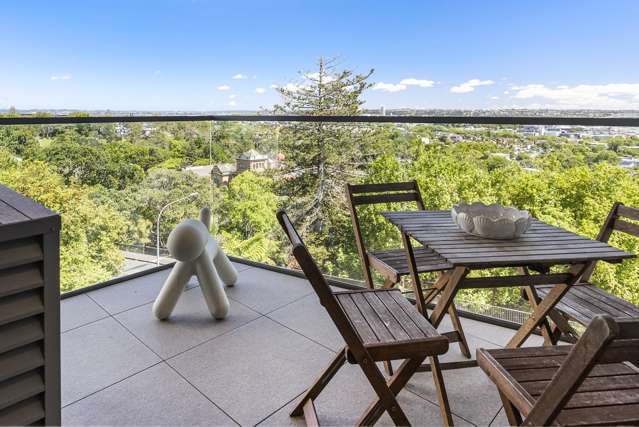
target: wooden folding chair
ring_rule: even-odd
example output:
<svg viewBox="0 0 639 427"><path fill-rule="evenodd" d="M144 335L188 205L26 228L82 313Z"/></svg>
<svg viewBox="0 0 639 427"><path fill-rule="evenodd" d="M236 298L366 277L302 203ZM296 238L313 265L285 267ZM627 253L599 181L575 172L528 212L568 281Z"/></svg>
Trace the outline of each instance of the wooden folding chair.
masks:
<svg viewBox="0 0 639 427"><path fill-rule="evenodd" d="M639 319L615 320L609 316L599 316L593 318L585 332L575 345L488 350L477 349L477 360L479 365L495 383L501 396L507 418L510 424L535 426L550 425L637 425L639 421L639 332Z"/></svg>
<svg viewBox="0 0 639 427"><path fill-rule="evenodd" d="M547 322L541 327L547 344L556 344L562 332L567 335L576 338L577 334L572 327L568 324L567 319L573 320L583 325L587 326L595 316L601 314L608 315L616 319L631 318L639 318L639 307L616 296L590 283L589 280L597 263L591 263L588 267L581 283L573 286L555 307L556 312L551 312L550 318L554 323L553 327ZM614 231L623 232L639 238L639 225L628 221L627 219L639 221L639 209L628 207L616 201L609 213L599 233L597 240L607 243ZM552 284L525 288L525 297L534 307L553 288Z"/></svg>
<svg viewBox="0 0 639 427"><path fill-rule="evenodd" d="M383 288L390 288L400 281L401 277L411 274L411 268L415 268L417 273L442 272L451 268L450 264L443 258L431 250L423 247L413 248L410 242L405 242L405 248L390 249L375 251L368 251L364 245L357 206L409 202L414 202L419 210L426 210L422 199L417 182L414 180L405 182L351 185L347 183L346 190L357 248L363 270L364 277L369 288L374 289L371 267L384 277ZM438 283L446 283L438 281L432 286L426 289L425 295L422 289L414 289L414 293L417 300L417 306L427 317L426 308L427 304L431 303L444 289ZM471 355L454 303L450 304L448 311L455 331L455 341L459 342L461 352L469 359ZM391 373L393 368L389 367Z"/></svg>
<svg viewBox="0 0 639 427"><path fill-rule="evenodd" d="M358 420L356 425L373 425L386 410L396 425L409 425L408 419L397 401L396 397L425 359L430 358L434 383L437 389L441 414L445 425L452 425L452 419L437 355L446 353L449 345L447 338L440 335L420 313L396 289L388 289L334 292L330 288L285 212L281 211L276 215L293 247L293 254L346 344L343 350L338 353L328 367L307 391L292 411L291 416L304 416L308 425L318 425L314 401L332 378L346 361L359 365L378 397ZM396 372L387 382L375 361L405 360Z"/></svg>

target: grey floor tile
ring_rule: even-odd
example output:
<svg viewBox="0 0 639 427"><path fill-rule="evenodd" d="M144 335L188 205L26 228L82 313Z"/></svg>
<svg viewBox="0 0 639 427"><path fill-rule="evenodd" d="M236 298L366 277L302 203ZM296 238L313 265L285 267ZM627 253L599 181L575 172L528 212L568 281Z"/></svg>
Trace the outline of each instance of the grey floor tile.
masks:
<svg viewBox="0 0 639 427"><path fill-rule="evenodd" d="M354 425L358 419L375 397L374 391L358 366L347 364L340 370L315 402L319 420L321 425L337 426ZM411 424L421 426L436 426L442 424L439 407L404 389L398 396L398 400ZM262 422L259 426L278 426L305 425L303 417L290 418L288 414L297 401L297 399ZM394 425L390 417L385 413L375 425L388 426ZM454 425L472 425L466 421L454 416Z"/></svg>
<svg viewBox="0 0 639 427"><path fill-rule="evenodd" d="M446 389L452 412L477 425L488 425L501 406L501 402L496 387L484 372L478 367L464 369L448 370L443 372ZM431 373L426 372L416 374L407 385L408 389L433 402L437 402L437 397Z"/></svg>
<svg viewBox="0 0 639 427"><path fill-rule="evenodd" d="M238 277L241 272L250 268L251 268L251 266L237 262L232 262L232 264L236 269L237 273L238 271ZM193 276L187 285L187 289L199 286L199 283L197 279L197 276Z"/></svg>
<svg viewBox="0 0 639 427"><path fill-rule="evenodd" d="M227 426L236 425L235 423L166 364L162 363L152 367L108 388L79 401L62 410L62 425L94 426L98 425L123 426Z"/></svg>
<svg viewBox="0 0 639 427"><path fill-rule="evenodd" d="M238 272L240 272L249 268L252 266L238 262L232 262L232 263Z"/></svg>
<svg viewBox="0 0 639 427"><path fill-rule="evenodd" d="M508 421L504 411L502 407L497 415L492 422L491 421L490 427L503 427L508 426L510 425Z"/></svg>
<svg viewBox="0 0 639 427"><path fill-rule="evenodd" d="M462 327L466 335L471 335L477 337L501 347L505 346L508 342L515 334L516 330L495 325L488 323L461 317ZM526 341L525 346L534 346L543 345L543 337L534 334ZM439 332L443 332L452 330L449 316L446 316L438 328Z"/></svg>
<svg viewBox="0 0 639 427"><path fill-rule="evenodd" d="M99 306L85 294L82 294L62 300L60 306L61 314L61 333L69 330L95 321L103 318L108 317L108 313Z"/></svg>
<svg viewBox="0 0 639 427"><path fill-rule="evenodd" d="M106 318L62 334L61 338L62 392L62 402L63 406L75 401L136 373L158 362L159 358L112 318Z"/></svg>
<svg viewBox="0 0 639 427"><path fill-rule="evenodd" d="M116 314L129 309L154 301L169 274L170 270L164 270L159 272L154 273L96 290L88 293L90 297L111 314ZM190 279L191 287L195 285L194 279Z"/></svg>
<svg viewBox="0 0 639 427"><path fill-rule="evenodd" d="M257 318L260 314L235 301L230 300L230 312L225 320L216 320L210 315L200 287L183 292L171 317L167 320L161 321L156 319L152 313L152 303L121 313L115 316L128 329L164 359L175 355L205 341L229 331Z"/></svg>
<svg viewBox="0 0 639 427"><path fill-rule="evenodd" d="M315 294L311 294L301 299L272 312L268 316L305 336L330 348L337 351L344 347L344 341L328 314L326 310L319 302L319 300Z"/></svg>
<svg viewBox="0 0 639 427"><path fill-rule="evenodd" d="M313 292L312 288L306 280L292 276L257 268L250 268L240 272L238 282L234 287L227 288L227 295L232 298L263 314L267 313L283 306Z"/></svg>
<svg viewBox="0 0 639 427"><path fill-rule="evenodd" d="M489 349L500 348L500 346L495 345L495 344L470 335L467 335L466 337L472 359L476 359L476 350L479 348L485 348ZM441 362L449 362L469 360L462 354L460 348L459 343L450 343L448 352L445 354L439 357Z"/></svg>
<svg viewBox="0 0 639 427"><path fill-rule="evenodd" d="M334 353L267 318L263 317L173 358L168 360L183 376L223 410L242 425L253 425L281 407L304 390L330 361L334 357Z"/></svg>

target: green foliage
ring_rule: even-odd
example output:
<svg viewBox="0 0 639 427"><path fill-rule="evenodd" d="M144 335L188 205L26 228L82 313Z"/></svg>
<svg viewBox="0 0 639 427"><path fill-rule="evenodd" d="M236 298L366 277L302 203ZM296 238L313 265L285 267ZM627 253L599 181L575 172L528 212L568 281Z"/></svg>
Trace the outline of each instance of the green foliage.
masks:
<svg viewBox="0 0 639 427"><path fill-rule="evenodd" d="M282 248L275 236L274 232L278 229L276 214L278 199L273 190L274 184L272 178L247 171L239 175L232 180L225 192L220 215L223 243L225 249L230 254L270 263L282 260Z"/></svg>
<svg viewBox="0 0 639 427"><path fill-rule="evenodd" d="M162 215L160 236L162 243L178 221L197 216L201 207L210 206L213 213L213 233L219 236L228 253L262 262L293 265L274 214L281 205L292 214L322 269L329 274L361 279L362 275L344 195L344 183L418 180L427 209L448 209L460 200L494 202L525 208L542 220L594 238L614 200L639 207L639 174L616 166L623 155L639 155L639 138L613 137L604 143L587 139L578 141L557 137L527 137L498 126L477 128L436 125L382 124L370 125L347 124L199 122L195 123L114 124L0 127L0 181L62 213L62 269L63 291L101 281L120 273L123 261L118 244L155 244L157 215L164 205L198 191L198 196L170 206ZM282 103L274 108L277 113L317 115L358 115L371 72L361 75L338 69L333 61L320 59L316 73L303 73L298 90L281 89ZM248 171L234 178L228 187L218 188L207 179L181 171L185 166L232 162L241 153L252 148L265 153L283 153L285 169L259 174ZM594 282L629 301L639 304L639 261L628 261L618 264L600 264L593 275ZM414 209L413 204L391 204L359 209L364 239L370 250L401 246L399 232L379 215L383 210ZM521 306L517 289L465 292L463 297L474 302ZM610 243L629 252L639 253L638 239L615 233Z"/></svg>
<svg viewBox="0 0 639 427"><path fill-rule="evenodd" d="M11 160L7 153L0 153L0 182L33 199L47 207L61 214L62 219L61 240L61 290L65 291L92 284L108 279L119 273L123 263L123 257L118 245L124 240L127 227L125 217L110 206L98 205L91 197L91 189L74 184L66 184L62 176L57 174L45 163L38 161L24 161L19 163Z"/></svg>
<svg viewBox="0 0 639 427"><path fill-rule="evenodd" d="M85 185L101 185L108 188L122 189L141 180L143 176L143 168L116 155L109 155L113 152L104 149L101 145L94 146L66 141L52 144L42 150L41 157L59 173L64 176L67 183L75 182Z"/></svg>
<svg viewBox="0 0 639 427"><path fill-rule="evenodd" d="M274 182L271 178L248 171L239 175L231 181L224 195L224 200L221 208L222 218L222 225L226 231L232 232L243 240L247 239L256 234L268 233L277 226L276 213L278 200L273 191Z"/></svg>
<svg viewBox="0 0 639 427"><path fill-rule="evenodd" d="M211 230L214 234L217 229L216 214L218 210L220 198L219 190L211 184L209 180L198 176L193 173L162 169L155 169L150 171L140 183L129 187L123 191L113 194L120 209L134 223L142 223L146 229L151 229L146 240L155 245L157 217L160 211L166 204L181 199L185 199L180 202L173 204L163 212L160 223L160 241L165 242L171 230L181 221L187 218L197 218L202 207L209 206L213 214ZM191 193L198 193L190 198Z"/></svg>
<svg viewBox="0 0 639 427"><path fill-rule="evenodd" d="M286 158L286 167L279 182L279 191L286 199L285 205L304 236L314 233L314 237L321 240L315 243L322 247L335 248L344 246L343 225L349 221L344 198L344 184L355 179L359 170L365 163L367 155L363 155L364 143L369 127L328 123L291 123L281 128L281 146ZM317 73L302 73L305 80L295 91L285 88L278 89L284 102L274 108L276 112L285 114L326 115L359 115L362 103L361 95L370 85L368 79L374 70L366 74L357 75L349 70L338 70L334 61L319 58ZM316 256L324 269L331 270L334 259L320 257L319 252Z"/></svg>

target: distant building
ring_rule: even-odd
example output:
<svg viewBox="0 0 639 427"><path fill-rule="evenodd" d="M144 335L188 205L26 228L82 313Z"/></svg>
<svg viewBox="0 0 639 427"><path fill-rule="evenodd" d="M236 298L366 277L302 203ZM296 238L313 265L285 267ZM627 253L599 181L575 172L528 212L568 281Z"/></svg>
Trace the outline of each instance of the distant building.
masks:
<svg viewBox="0 0 639 427"><path fill-rule="evenodd" d="M638 168L639 166L639 158L633 157L624 157L620 160L619 165L620 167L630 169Z"/></svg>
<svg viewBox="0 0 639 427"><path fill-rule="evenodd" d="M131 129L123 123L116 123L115 128L115 132L117 136L122 138L127 136L131 133Z"/></svg>
<svg viewBox="0 0 639 427"><path fill-rule="evenodd" d="M152 125L148 123L144 123L143 125L142 134L143 137L148 137L156 131L156 128L152 126Z"/></svg>
<svg viewBox="0 0 639 427"><path fill-rule="evenodd" d="M562 136L565 132L561 129L557 127L548 127L543 130L543 135L548 136L556 136L554 137Z"/></svg>
<svg viewBox="0 0 639 427"><path fill-rule="evenodd" d="M184 171L189 171L203 177L209 177L212 181L218 185L228 185L233 178L243 172L248 171L259 173L272 169L279 169L285 157L281 154L271 157L252 149L238 156L235 163L221 163L205 166L191 166L184 168Z"/></svg>
<svg viewBox="0 0 639 427"><path fill-rule="evenodd" d="M262 172L269 169L269 157L266 155L260 153L253 149L241 154L236 160L236 166L237 174L241 173L245 171L250 170L256 172Z"/></svg>
<svg viewBox="0 0 639 427"><path fill-rule="evenodd" d="M212 171L214 167L213 165L206 165L202 166L189 166L184 168L183 170L186 171L194 173L199 176L208 178L211 177Z"/></svg>
<svg viewBox="0 0 639 427"><path fill-rule="evenodd" d="M236 165L229 163L220 163L213 166L211 173L212 180L218 185L227 185L230 181L236 174Z"/></svg>
<svg viewBox="0 0 639 427"><path fill-rule="evenodd" d="M542 135L542 128L541 128L537 126L523 126L519 131L522 135L529 136L538 136Z"/></svg>

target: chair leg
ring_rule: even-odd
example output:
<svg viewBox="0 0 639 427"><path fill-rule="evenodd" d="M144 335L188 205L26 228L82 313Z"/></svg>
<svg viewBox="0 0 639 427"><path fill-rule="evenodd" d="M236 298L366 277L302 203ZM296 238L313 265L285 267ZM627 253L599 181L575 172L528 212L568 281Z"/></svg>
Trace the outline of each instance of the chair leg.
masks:
<svg viewBox="0 0 639 427"><path fill-rule="evenodd" d="M448 426L454 426L446 390L443 377L438 358L437 356L430 356L430 362L433 379L436 389L443 425Z"/></svg>
<svg viewBox="0 0 639 427"><path fill-rule="evenodd" d="M463 355L467 358L471 358L471 355L466 338L454 303L451 303L448 310L454 330L458 332L459 338L459 343L460 349Z"/></svg>
<svg viewBox="0 0 639 427"><path fill-rule="evenodd" d="M304 412L304 407L306 403L313 400L317 397L338 371L344 364L346 360L346 356L345 354L346 348L342 348L324 371L307 391L290 413L291 417L301 416Z"/></svg>
<svg viewBox="0 0 639 427"><path fill-rule="evenodd" d="M394 375L393 374L393 370L392 361L388 360L389 361L384 361L384 365L386 373L390 376Z"/></svg>
<svg viewBox="0 0 639 427"><path fill-rule="evenodd" d="M519 412L509 400L499 391L500 396L506 416L510 425L513 426L518 426L522 424L522 420L521 416Z"/></svg>
<svg viewBox="0 0 639 427"><path fill-rule="evenodd" d="M383 286L384 289L389 289L394 287L397 283L397 281L391 280L393 279L387 277L384 281ZM386 373L390 376L394 375L393 374L393 370L392 361L388 360L389 361L384 361L384 365Z"/></svg>
<svg viewBox="0 0 639 427"><path fill-rule="evenodd" d="M395 397L404 387L408 381L421 365L426 356L405 360L392 378L382 383L378 383L378 378L374 371L381 375L376 366L371 366L367 364L360 365L378 396L376 400L372 402L364 413L357 422L356 425L361 426L368 426L373 425L386 410L396 425L410 425L403 411L397 402Z"/></svg>
<svg viewBox="0 0 639 427"><path fill-rule="evenodd" d="M544 341L544 346L550 346L554 345L552 337L553 337L553 332L547 317L541 322L540 327ZM528 301L534 311L537 307L540 299L537 294L534 286L529 286L524 289L527 296Z"/></svg>
<svg viewBox="0 0 639 427"><path fill-rule="evenodd" d="M389 289L393 287L397 282L389 278L386 278L383 283L382 287L385 289Z"/></svg>

